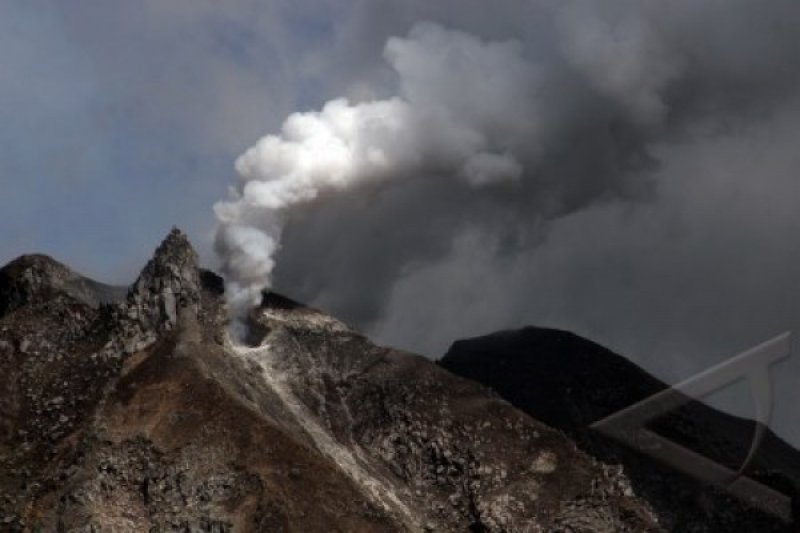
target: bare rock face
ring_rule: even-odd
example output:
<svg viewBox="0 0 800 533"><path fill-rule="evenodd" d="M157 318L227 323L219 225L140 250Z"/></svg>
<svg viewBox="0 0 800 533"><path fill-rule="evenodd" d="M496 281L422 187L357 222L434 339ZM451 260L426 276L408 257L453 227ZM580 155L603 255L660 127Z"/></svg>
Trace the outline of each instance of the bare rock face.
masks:
<svg viewBox="0 0 800 533"><path fill-rule="evenodd" d="M662 531L649 504L640 497L620 467L601 463L582 452L569 438L519 411L478 384L456 377L421 357L378 346L335 319L274 294L266 294L263 305L252 312L249 345L233 344L226 334L226 313L220 278L198 268L196 256L184 235L176 230L169 234L123 300L111 302L74 289L73 275L48 258L29 268L22 258L0 271L0 415L0 530L6 531L499 531Z"/></svg>
<svg viewBox="0 0 800 533"><path fill-rule="evenodd" d="M177 229L173 229L156 250L154 256L147 264L136 281L129 290L125 301L120 307L121 323L124 328L122 352L133 353L154 342L159 335L172 330L177 326L179 312L185 312L197 316L199 312L199 305L201 288L200 273L197 256L185 235Z"/></svg>
<svg viewBox="0 0 800 533"><path fill-rule="evenodd" d="M189 308L190 312L197 314L201 288L200 275L197 256L184 234L177 229L173 229L157 249L154 256L145 267L129 291L126 304L127 317L137 321L142 330L153 330L159 333L173 329L177 325L179 308Z"/></svg>
<svg viewBox="0 0 800 533"><path fill-rule="evenodd" d="M559 433L531 419L477 385L452 376L422 357L373 345L362 336L329 317L304 307L265 308L253 312L253 318L268 334L254 347L235 350L283 399L292 414L322 452L340 465L349 477L367 488L371 499L410 530L455 531L658 531L648 506L635 496L620 468L598 466Z"/></svg>

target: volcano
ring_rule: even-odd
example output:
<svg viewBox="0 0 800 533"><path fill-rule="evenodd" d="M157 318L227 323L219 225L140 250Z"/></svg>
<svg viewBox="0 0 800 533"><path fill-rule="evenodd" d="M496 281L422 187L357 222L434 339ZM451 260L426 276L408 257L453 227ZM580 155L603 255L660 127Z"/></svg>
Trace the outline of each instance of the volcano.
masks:
<svg viewBox="0 0 800 533"><path fill-rule="evenodd" d="M222 278L201 267L185 234L173 229L131 287L113 287L88 279L45 255L22 256L0 269L0 524L2 531L448 531L602 531L719 531L735 523L759 531L793 531L791 523L700 487L692 488L645 461L635 462L586 444L575 409L587 415L618 405L599 403L609 389L621 390L612 401L624 403L647 390L624 391L628 381L613 382L615 373L545 373L512 365L511 372L528 372L524 386L499 379L490 354L508 354L509 347L483 340L476 360L458 353L475 353L477 344L457 344L441 365L420 356L376 345L342 321L278 294L265 293L261 305L250 312L246 343L231 341ZM607 353L542 339L524 347L529 354L582 353L597 370L622 363ZM685 501L652 488L662 481L698 504L682 509ZM570 380L583 391L577 400L568 402L559 384ZM781 461L796 461L800 455L787 447L779 449ZM663 476L646 484L647 475ZM520 390L537 391L520 397Z"/></svg>

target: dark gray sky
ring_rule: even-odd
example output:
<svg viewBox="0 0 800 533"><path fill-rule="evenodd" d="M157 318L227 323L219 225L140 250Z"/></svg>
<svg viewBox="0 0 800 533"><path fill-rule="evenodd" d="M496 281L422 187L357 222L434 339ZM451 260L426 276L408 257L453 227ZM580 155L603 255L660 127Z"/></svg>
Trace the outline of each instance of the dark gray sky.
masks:
<svg viewBox="0 0 800 533"><path fill-rule="evenodd" d="M437 175L437 169L327 198L291 216L274 276L277 288L353 322L381 341L438 357L453 339L531 323L570 329L605 344L673 382L786 330L800 331L800 37L800 5L791 0L700 0L579 2L447 0L331 0L257 1L147 0L131 2L10 0L0 7L0 263L28 251L46 252L101 281L129 282L173 223L188 231L207 265L214 266L212 205L237 181L232 161L262 135L277 132L288 113L317 109L339 95L359 101L405 93L452 103L452 110L479 117L489 137L501 139L525 166L521 180L509 185L479 190ZM425 72L426 47L408 70L419 74L410 88L383 59L387 38L405 37L419 21L431 21L483 43L510 41L534 74L512 86L515 75L468 58ZM795 404L800 360L778 371L777 424L800 443Z"/></svg>

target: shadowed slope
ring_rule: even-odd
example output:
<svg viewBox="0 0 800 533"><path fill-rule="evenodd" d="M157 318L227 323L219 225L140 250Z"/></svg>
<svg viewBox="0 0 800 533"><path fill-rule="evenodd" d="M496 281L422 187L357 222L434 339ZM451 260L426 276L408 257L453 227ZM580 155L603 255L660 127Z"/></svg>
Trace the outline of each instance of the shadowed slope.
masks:
<svg viewBox="0 0 800 533"><path fill-rule="evenodd" d="M622 463L637 488L659 513L663 522L674 530L729 531L734 527L765 531L794 531L794 525L775 520L730 498L723 492L702 486L656 461L611 442L588 429L589 425L662 390L668 386L629 361L597 344L568 332L542 328L528 327L514 331L507 331L455 342L440 362L441 366L456 374L484 384L533 417L568 433L584 450L611 464ZM735 470L739 469L750 447L754 430L753 422L717 411L700 402L692 402L654 421L651 426L657 432ZM769 431L763 443L746 473L789 496L796 496L800 480L800 453Z"/></svg>

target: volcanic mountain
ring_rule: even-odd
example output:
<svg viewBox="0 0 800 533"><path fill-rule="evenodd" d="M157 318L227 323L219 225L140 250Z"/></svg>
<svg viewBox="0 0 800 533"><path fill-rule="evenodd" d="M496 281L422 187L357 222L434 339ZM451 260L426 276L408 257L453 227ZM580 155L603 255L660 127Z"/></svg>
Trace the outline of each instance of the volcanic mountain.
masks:
<svg viewBox="0 0 800 533"><path fill-rule="evenodd" d="M341 321L271 292L248 318L249 337L242 343L230 339L222 279L198 266L196 254L181 231L172 230L131 287L121 289L91 281L45 255L20 256L0 271L0 531L475 531L663 531L672 528L664 508L670 504L640 482L645 471L630 473L631 464L605 456L582 444L578 434L561 431L558 410L545 423L515 407L487 387L454 374L423 357L376 345ZM762 530L791 531L789 524L733 501L726 513ZM577 376L575 385L593 387Z"/></svg>

